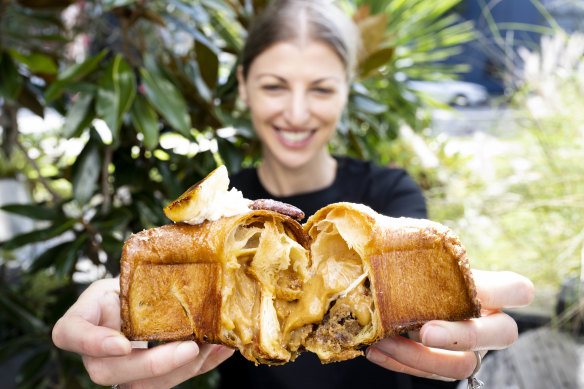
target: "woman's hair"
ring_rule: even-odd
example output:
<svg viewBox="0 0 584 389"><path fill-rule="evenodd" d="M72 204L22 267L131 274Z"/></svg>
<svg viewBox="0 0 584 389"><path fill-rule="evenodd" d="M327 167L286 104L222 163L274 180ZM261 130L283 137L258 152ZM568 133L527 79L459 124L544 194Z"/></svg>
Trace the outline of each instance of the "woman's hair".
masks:
<svg viewBox="0 0 584 389"><path fill-rule="evenodd" d="M357 50L359 39L359 34L355 25L349 17L329 0L273 0L255 19L248 33L247 39L241 55L241 62L244 79L247 77L251 64L257 56L274 44L285 41L316 41L324 43L331 47L338 54L344 65L349 79L353 76L353 72L356 65Z"/></svg>

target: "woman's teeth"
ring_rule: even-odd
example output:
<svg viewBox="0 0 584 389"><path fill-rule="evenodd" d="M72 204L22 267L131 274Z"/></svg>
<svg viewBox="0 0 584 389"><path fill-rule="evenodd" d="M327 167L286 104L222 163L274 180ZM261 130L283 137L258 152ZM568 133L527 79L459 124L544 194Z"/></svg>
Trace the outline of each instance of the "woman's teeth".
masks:
<svg viewBox="0 0 584 389"><path fill-rule="evenodd" d="M307 139L312 135L312 131L301 131L303 132L289 131L279 130L280 135L286 140L290 142L299 142L303 141Z"/></svg>

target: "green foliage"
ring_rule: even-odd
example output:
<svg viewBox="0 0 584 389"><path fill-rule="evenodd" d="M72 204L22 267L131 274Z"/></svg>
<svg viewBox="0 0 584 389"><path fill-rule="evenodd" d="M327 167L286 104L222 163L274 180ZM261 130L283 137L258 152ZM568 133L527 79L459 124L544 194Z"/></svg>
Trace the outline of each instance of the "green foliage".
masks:
<svg viewBox="0 0 584 389"><path fill-rule="evenodd" d="M35 219L37 228L1 244L4 255L2 269L19 248L37 244L44 248L13 282L0 281L0 363L20 352L28 356L17 378L17 387L91 387L77 356L54 349L50 341L50 328L76 298L78 292L74 278L82 261L89 261L100 274L117 275L122 244L130 233L167 223L161 208L221 163L225 163L231 173L257 162L261 152L244 105L237 102L236 65L242 39L255 13L262 9L267 1L205 0L198 2L117 0L98 2L7 0L0 7L0 105L2 124L1 175L13 176L20 172L30 185L34 204L6 205L2 210ZM360 58L358 75L337 137L330 146L335 154L348 154L387 163L377 147L378 143L396 138L399 125L405 121L417 131L427 123L419 118L419 102L405 97L405 86L393 76L399 71L410 76L435 78L460 69L448 68L435 62L456 52L455 46L472 38L471 25L460 21L451 11L458 1L382 0L368 2L343 0L342 6L353 14L363 35L366 50ZM18 127L17 114L26 108L41 117L51 108L64 118L63 126L41 133ZM215 382L218 378L212 373L196 381Z"/></svg>
<svg viewBox="0 0 584 389"><path fill-rule="evenodd" d="M501 110L503 118L486 134L478 134L470 138L446 138L442 136L429 140L429 147L440 159L439 168L424 171L436 181L427 191L431 218L449 225L459 234L469 253L474 267L492 270L511 270L525 275L535 283L537 292L534 307L549 315L553 314L555 296L563 282L570 278L581 280L584 242L584 165L580 162L584 143L583 123L584 85L584 37L580 34L567 35L559 30L554 35L542 37L541 50L519 49L516 54L522 59L521 67L510 69L517 87L509 107Z"/></svg>

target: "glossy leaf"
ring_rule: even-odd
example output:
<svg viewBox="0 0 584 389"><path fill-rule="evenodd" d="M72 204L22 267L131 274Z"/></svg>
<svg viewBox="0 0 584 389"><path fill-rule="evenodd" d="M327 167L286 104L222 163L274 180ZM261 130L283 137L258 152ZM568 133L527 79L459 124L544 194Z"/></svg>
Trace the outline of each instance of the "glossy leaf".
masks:
<svg viewBox="0 0 584 389"><path fill-rule="evenodd" d="M68 242L61 243L47 249L38 256L33 260L30 266L27 270L28 273L35 273L41 270L46 269L52 267L55 263L61 256L61 254L65 248L71 244L71 241L66 241Z"/></svg>
<svg viewBox="0 0 584 389"><path fill-rule="evenodd" d="M372 53L367 57L363 60L359 67L359 74L361 78L365 78L369 76L374 72L383 66L385 66L393 57L395 49L392 47L386 47L378 50Z"/></svg>
<svg viewBox="0 0 584 389"><path fill-rule="evenodd" d="M19 105L23 107L28 109L40 117L44 117L44 113L45 107L42 101L42 94L34 89L37 89L32 87L31 86L30 80L24 80L23 85L20 91L17 101Z"/></svg>
<svg viewBox="0 0 584 389"><path fill-rule="evenodd" d="M133 216L131 212L126 208L121 207L113 210L106 215L100 215L91 220L91 224L96 230L101 232L106 231L110 231L118 229L126 226Z"/></svg>
<svg viewBox="0 0 584 389"><path fill-rule="evenodd" d="M377 14L375 15L371 15L358 21L357 25L360 31L363 48L365 53L369 54L377 50L384 41L386 37L386 29L388 20L388 16L385 14Z"/></svg>
<svg viewBox="0 0 584 389"><path fill-rule="evenodd" d="M49 102L59 97L63 92L64 87L69 83L78 81L95 70L101 61L109 51L105 49L96 55L78 64L73 65L58 74L57 80L48 87L45 93L45 100Z"/></svg>
<svg viewBox="0 0 584 389"><path fill-rule="evenodd" d="M77 159L73 167L73 175L72 180L74 197L78 204L83 205L87 203L92 196L97 186L97 182L101 169L101 157L96 141L90 140L77 158Z"/></svg>
<svg viewBox="0 0 584 389"><path fill-rule="evenodd" d="M0 59L0 96L10 102L14 102L17 98L20 92L22 85L22 79L11 57L6 52L2 52Z"/></svg>
<svg viewBox="0 0 584 389"><path fill-rule="evenodd" d="M54 208L50 208L37 204L8 204L1 207L0 208L4 211L23 216L36 220L54 220L58 218L61 214Z"/></svg>
<svg viewBox="0 0 584 389"><path fill-rule="evenodd" d="M54 224L46 228L36 230L15 236L4 244L4 248L10 250L29 244L44 241L53 238L62 234L69 230L74 225L76 221L72 219L66 219L63 221L55 222Z"/></svg>
<svg viewBox="0 0 584 389"><path fill-rule="evenodd" d="M137 131L143 135L143 142L145 147L149 150L153 150L158 145L159 129L158 116L156 112L143 96L137 95L133 103L130 113L132 122Z"/></svg>
<svg viewBox="0 0 584 389"><path fill-rule="evenodd" d="M70 66L59 73L56 81L67 82L77 81L79 80L96 69L100 61L104 58L108 51L103 50L103 51L96 55L97 56L90 57L84 61Z"/></svg>
<svg viewBox="0 0 584 389"><path fill-rule="evenodd" d="M111 131L114 144L117 144L119 140L119 132L122 122L122 117L130 108L136 93L136 82L134 74L131 68L119 53L112 59L107 67L101 80L97 95L96 108L97 115L103 118Z"/></svg>
<svg viewBox="0 0 584 389"><path fill-rule="evenodd" d="M26 55L19 52L13 49L9 49L8 51L13 58L27 67L30 72L38 74L56 74L58 69L55 63L52 58L44 54L34 53Z"/></svg>
<svg viewBox="0 0 584 389"><path fill-rule="evenodd" d="M141 68L140 73L144 82L146 95L148 99L158 112L162 116L166 119L171 126L185 137L190 138L191 120L188 114L188 107L182 95L172 82L163 76L155 63L150 62L147 68Z"/></svg>
<svg viewBox="0 0 584 389"><path fill-rule="evenodd" d="M70 242L62 247L59 253L59 257L55 260L55 274L57 278L64 278L70 274L74 268L77 259L82 245L86 243L88 239L88 234L84 233L78 237L74 242Z"/></svg>
<svg viewBox="0 0 584 389"><path fill-rule="evenodd" d="M219 62L217 54L210 49L205 45L197 42L195 45L195 52L197 57L197 61L199 66L200 73L204 81L208 88L212 90L216 87L217 83L218 74L219 66Z"/></svg>
<svg viewBox="0 0 584 389"><path fill-rule="evenodd" d="M193 27L186 23L182 20L174 17L170 15L164 17L171 22L179 28L190 34L194 39L202 44L206 45L209 49L213 51L217 54L221 54L221 50L200 31L195 27Z"/></svg>
<svg viewBox="0 0 584 389"><path fill-rule="evenodd" d="M69 109L65 118L65 123L64 125L63 134L67 139L79 136L84 129L88 127L95 116L93 106L94 96L91 94L80 94Z"/></svg>

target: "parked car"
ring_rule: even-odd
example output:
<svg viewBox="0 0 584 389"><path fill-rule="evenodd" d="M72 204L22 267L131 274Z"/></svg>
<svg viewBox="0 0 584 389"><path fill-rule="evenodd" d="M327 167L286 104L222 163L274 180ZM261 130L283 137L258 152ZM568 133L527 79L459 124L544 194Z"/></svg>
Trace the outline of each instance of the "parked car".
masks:
<svg viewBox="0 0 584 389"><path fill-rule="evenodd" d="M485 103L488 99L489 95L487 89L482 85L470 82L446 80L444 81L430 81L408 80L406 83L409 89L426 94L434 100L441 103L459 106L466 106L479 105Z"/></svg>

